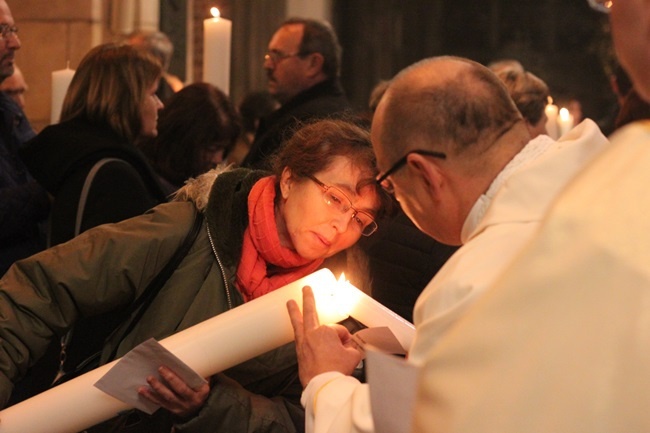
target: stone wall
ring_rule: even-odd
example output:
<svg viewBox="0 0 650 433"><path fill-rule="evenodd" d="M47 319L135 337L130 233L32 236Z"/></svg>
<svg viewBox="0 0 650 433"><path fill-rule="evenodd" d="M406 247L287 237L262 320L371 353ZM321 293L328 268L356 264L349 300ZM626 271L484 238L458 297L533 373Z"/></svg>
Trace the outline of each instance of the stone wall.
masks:
<svg viewBox="0 0 650 433"><path fill-rule="evenodd" d="M7 0L19 31L22 48L17 54L17 62L23 73L29 87L26 97L26 114L37 131L50 123L51 91L51 73L56 70L65 69L67 61L73 70L84 55L91 47L111 38L109 27L109 5L107 1L99 0Z"/></svg>

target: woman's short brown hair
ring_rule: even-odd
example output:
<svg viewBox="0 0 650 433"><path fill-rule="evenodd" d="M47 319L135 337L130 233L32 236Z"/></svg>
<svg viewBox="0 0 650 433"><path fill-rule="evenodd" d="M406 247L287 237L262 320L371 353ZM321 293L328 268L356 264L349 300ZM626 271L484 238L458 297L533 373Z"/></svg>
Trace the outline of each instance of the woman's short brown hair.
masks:
<svg viewBox="0 0 650 433"><path fill-rule="evenodd" d="M373 187L380 201L380 208L375 218L382 216L387 210L392 210L392 198L388 195L376 184L375 180L378 173L375 156L370 143L369 131L358 122L352 120L334 119L327 119L307 123L297 129L276 155L272 162L273 171L278 180L284 168L289 168L293 176L297 178L306 178L327 169L336 157L341 156L349 158L352 164L362 172L363 177L357 186L357 190L369 185Z"/></svg>

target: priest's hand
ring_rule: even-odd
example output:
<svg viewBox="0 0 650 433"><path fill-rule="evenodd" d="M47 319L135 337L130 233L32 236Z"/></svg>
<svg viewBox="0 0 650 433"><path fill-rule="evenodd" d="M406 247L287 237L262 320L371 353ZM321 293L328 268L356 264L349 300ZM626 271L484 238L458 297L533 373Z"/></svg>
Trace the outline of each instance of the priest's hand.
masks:
<svg viewBox="0 0 650 433"><path fill-rule="evenodd" d="M302 385L306 386L313 377L324 372L337 371L347 375L351 374L362 358L362 354L358 349L347 329L341 325L334 325L328 326L320 325L312 289L307 285L303 290L303 312L302 315L296 302L292 300L286 302L294 331L297 356L299 364L299 374Z"/></svg>
<svg viewBox="0 0 650 433"><path fill-rule="evenodd" d="M143 386L138 389L138 393L149 400L168 410L176 416L187 418L196 414L204 404L210 392L210 385L206 383L195 389L190 388L184 381L171 370L165 366L161 366L158 371L163 381L159 380L153 376L146 377L149 387Z"/></svg>

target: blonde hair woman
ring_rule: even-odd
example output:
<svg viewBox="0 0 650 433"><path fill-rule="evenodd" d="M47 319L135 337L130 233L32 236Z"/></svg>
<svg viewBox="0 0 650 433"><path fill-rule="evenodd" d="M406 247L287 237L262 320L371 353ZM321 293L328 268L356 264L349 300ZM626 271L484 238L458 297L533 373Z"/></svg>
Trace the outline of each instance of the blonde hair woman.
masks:
<svg viewBox="0 0 650 433"><path fill-rule="evenodd" d="M138 137L156 135L158 111L163 106L155 94L162 71L159 60L150 54L129 46L108 43L98 46L89 51L78 66L64 101L60 123L46 128L33 140L26 145L22 155L32 174L54 198L50 228L50 245L61 243L92 227L105 223L116 222L135 216L166 200L164 193L147 161L133 144Z"/></svg>

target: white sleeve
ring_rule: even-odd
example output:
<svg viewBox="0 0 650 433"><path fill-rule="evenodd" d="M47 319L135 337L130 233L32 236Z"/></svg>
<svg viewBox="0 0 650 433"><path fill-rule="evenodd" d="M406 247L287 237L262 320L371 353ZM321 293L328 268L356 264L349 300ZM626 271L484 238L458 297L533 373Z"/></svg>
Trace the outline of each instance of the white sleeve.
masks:
<svg viewBox="0 0 650 433"><path fill-rule="evenodd" d="M306 433L370 433L374 432L374 427L370 405L370 396L367 384L362 384L356 379L338 372L327 372L314 377L309 383L303 392L301 402L306 410Z"/></svg>

